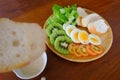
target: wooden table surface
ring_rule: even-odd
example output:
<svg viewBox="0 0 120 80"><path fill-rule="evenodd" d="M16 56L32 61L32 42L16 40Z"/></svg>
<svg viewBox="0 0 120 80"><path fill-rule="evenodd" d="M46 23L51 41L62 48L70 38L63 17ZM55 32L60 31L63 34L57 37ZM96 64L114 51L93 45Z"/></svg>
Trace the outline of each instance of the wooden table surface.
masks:
<svg viewBox="0 0 120 80"><path fill-rule="evenodd" d="M102 16L108 21L111 26L113 33L113 37L114 37L112 46L111 48L106 55L99 59L91 62L83 63L76 63L65 60L55 55L48 47L46 51L47 53L48 61L45 69L39 76L30 80L40 80L42 76L43 77L46 77L46 80L120 80L120 0L0 0L0 17L7 17L12 19L16 21L27 22L35 22L43 26L46 20L52 13L51 7L56 3L62 5L62 6L71 5L75 3L79 6L87 8L94 11L98 13ZM0 80L1 80L2 77L2 80L20 80L14 73L10 72L8 73L6 73L0 74Z"/></svg>

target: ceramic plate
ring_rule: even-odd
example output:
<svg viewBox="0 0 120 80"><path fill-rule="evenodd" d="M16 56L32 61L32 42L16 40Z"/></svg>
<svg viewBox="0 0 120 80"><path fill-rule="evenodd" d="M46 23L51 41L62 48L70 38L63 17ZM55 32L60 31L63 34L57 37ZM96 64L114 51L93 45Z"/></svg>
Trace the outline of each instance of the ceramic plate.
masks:
<svg viewBox="0 0 120 80"><path fill-rule="evenodd" d="M42 73L46 66L47 60L47 56L45 52L44 53L44 54L36 60L31 63L28 65L19 69L13 70L13 71L16 75L18 77L22 79L30 79L36 77Z"/></svg>

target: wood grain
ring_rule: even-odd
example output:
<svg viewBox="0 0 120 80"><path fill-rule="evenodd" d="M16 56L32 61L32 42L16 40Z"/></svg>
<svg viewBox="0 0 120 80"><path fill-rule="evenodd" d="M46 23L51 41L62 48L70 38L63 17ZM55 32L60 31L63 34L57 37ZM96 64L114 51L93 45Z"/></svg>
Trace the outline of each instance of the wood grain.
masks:
<svg viewBox="0 0 120 80"><path fill-rule="evenodd" d="M71 5L75 3L79 6L81 6L94 11L98 13L104 17L109 23L112 29L113 33L113 43L111 48L105 56L97 60L91 62L85 63L74 63L63 59L57 56L48 48L46 50L48 58L48 62L44 72L37 77L30 80L40 80L40 78L44 76L48 80L120 80L120 49L119 51L120 47L120 21L120 0L103 0L105 1L99 0L0 0L0 17L7 17L12 19L16 21L29 22L35 22L43 26L46 20L51 14L52 13L51 9L52 5L56 3L62 5L62 6ZM14 73L10 72L8 73L6 73L0 74L0 78L1 78L4 80L20 80L20 79L16 77Z"/></svg>

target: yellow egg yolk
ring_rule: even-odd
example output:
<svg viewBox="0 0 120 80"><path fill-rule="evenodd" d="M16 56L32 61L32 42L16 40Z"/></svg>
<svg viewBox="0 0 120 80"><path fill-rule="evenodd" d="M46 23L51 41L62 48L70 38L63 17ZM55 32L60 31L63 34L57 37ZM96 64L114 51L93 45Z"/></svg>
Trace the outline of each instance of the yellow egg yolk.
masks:
<svg viewBox="0 0 120 80"><path fill-rule="evenodd" d="M95 43L97 43L99 41L95 38L91 38L90 40Z"/></svg>
<svg viewBox="0 0 120 80"><path fill-rule="evenodd" d="M74 39L78 41L78 32L77 32L75 33L74 34Z"/></svg>
<svg viewBox="0 0 120 80"><path fill-rule="evenodd" d="M73 29L71 27L68 31L69 35Z"/></svg>
<svg viewBox="0 0 120 80"><path fill-rule="evenodd" d="M87 41L88 39L88 34L84 32L81 32L80 35L80 39L83 41Z"/></svg>

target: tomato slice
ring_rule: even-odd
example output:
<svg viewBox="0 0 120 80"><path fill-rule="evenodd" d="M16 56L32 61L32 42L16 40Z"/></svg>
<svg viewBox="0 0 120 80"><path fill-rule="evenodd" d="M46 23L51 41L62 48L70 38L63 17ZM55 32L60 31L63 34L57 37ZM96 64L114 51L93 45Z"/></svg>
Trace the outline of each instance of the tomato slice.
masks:
<svg viewBox="0 0 120 80"><path fill-rule="evenodd" d="M73 43L70 43L68 47L69 52L72 54L74 54L73 48L75 48L73 47L77 45Z"/></svg>
<svg viewBox="0 0 120 80"><path fill-rule="evenodd" d="M87 45L81 44L78 49L77 51L80 53L81 53L82 56L88 56L89 55L87 49L86 50L86 46Z"/></svg>
<svg viewBox="0 0 120 80"><path fill-rule="evenodd" d="M103 49L102 46L98 45L100 46L96 45L98 46L94 45L90 44L91 45L87 45L87 49L90 55L97 55L103 53Z"/></svg>

